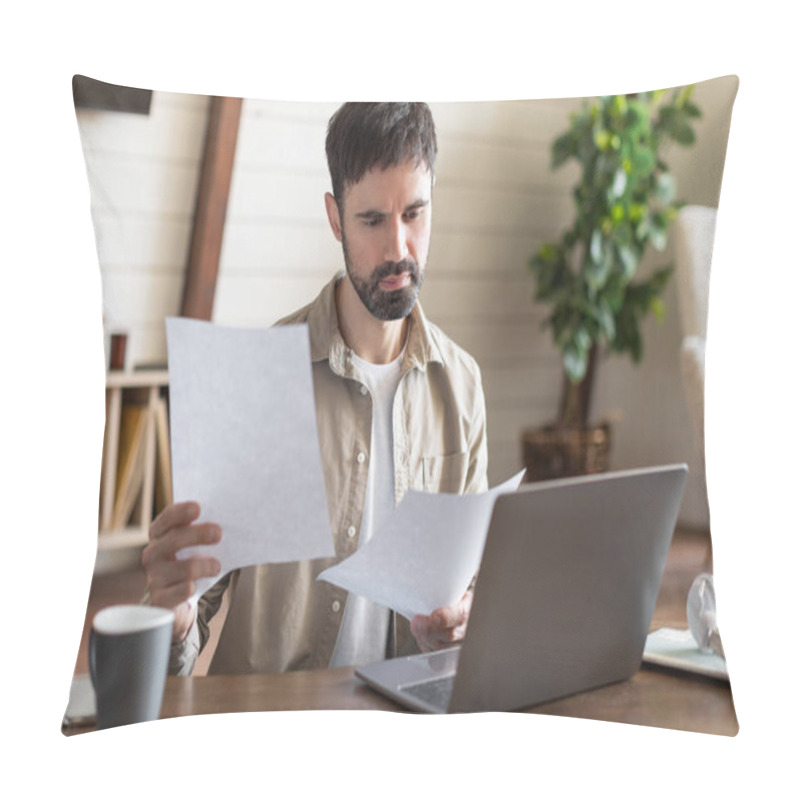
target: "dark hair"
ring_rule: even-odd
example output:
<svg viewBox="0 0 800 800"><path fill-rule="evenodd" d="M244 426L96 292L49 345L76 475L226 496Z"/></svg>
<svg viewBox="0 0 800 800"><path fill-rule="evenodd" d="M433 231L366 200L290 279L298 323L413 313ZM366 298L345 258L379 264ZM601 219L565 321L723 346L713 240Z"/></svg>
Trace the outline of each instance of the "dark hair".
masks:
<svg viewBox="0 0 800 800"><path fill-rule="evenodd" d="M417 166L424 163L432 175L437 149L435 127L429 107L424 103L379 103L356 102L343 104L330 119L326 139L326 152L334 197L340 204L346 187L358 182L367 172L376 167L384 169L411 161Z"/></svg>

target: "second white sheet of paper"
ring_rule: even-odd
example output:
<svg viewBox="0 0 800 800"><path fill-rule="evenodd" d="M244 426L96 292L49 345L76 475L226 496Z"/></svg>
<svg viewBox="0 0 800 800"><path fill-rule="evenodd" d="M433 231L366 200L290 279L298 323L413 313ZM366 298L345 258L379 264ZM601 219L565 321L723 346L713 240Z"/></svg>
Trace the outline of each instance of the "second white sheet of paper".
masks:
<svg viewBox="0 0 800 800"><path fill-rule="evenodd" d="M437 608L452 605L460 599L480 564L495 499L498 494L515 491L519 487L525 470L489 491L477 494L432 494L409 490L386 523L364 547L340 563L323 571L318 578L329 582L393 609L409 619L415 614L429 614Z"/></svg>

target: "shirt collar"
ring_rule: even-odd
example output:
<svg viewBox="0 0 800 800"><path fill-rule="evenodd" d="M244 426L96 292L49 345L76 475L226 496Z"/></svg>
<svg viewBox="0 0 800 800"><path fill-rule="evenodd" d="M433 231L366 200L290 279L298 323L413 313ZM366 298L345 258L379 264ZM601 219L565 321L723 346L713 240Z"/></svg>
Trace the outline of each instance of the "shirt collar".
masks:
<svg viewBox="0 0 800 800"><path fill-rule="evenodd" d="M339 330L335 299L335 287L344 276L344 272L340 270L323 289L309 312L308 319L311 357L313 363L328 359L332 370L338 374L344 374L349 353L349 349L345 343ZM425 370L429 362L443 363L443 358L439 347L433 336L419 301L417 300L410 314L406 354L403 367L404 372L413 367Z"/></svg>

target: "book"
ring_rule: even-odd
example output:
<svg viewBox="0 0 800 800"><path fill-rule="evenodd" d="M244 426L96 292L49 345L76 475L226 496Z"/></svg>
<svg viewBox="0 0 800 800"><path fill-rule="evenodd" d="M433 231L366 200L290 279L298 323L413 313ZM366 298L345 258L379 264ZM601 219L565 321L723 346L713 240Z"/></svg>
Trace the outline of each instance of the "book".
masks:
<svg viewBox="0 0 800 800"><path fill-rule="evenodd" d="M142 486L144 476L145 446L148 411L147 406L134 403L127 403L122 406L120 423L117 474L114 506L111 526L113 530L123 529L127 524Z"/></svg>
<svg viewBox="0 0 800 800"><path fill-rule="evenodd" d="M156 515L164 508L172 503L172 486L169 427L166 398L160 397L157 402L155 411L156 431L156 450L157 454L155 491Z"/></svg>

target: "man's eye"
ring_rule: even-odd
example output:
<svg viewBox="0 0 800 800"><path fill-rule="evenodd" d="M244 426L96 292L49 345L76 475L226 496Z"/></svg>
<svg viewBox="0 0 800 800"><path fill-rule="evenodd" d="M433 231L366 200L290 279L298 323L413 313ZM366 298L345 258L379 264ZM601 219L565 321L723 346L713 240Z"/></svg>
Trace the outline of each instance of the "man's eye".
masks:
<svg viewBox="0 0 800 800"><path fill-rule="evenodd" d="M381 218L377 217L371 217L364 220L364 224L368 227L376 227L381 223Z"/></svg>

